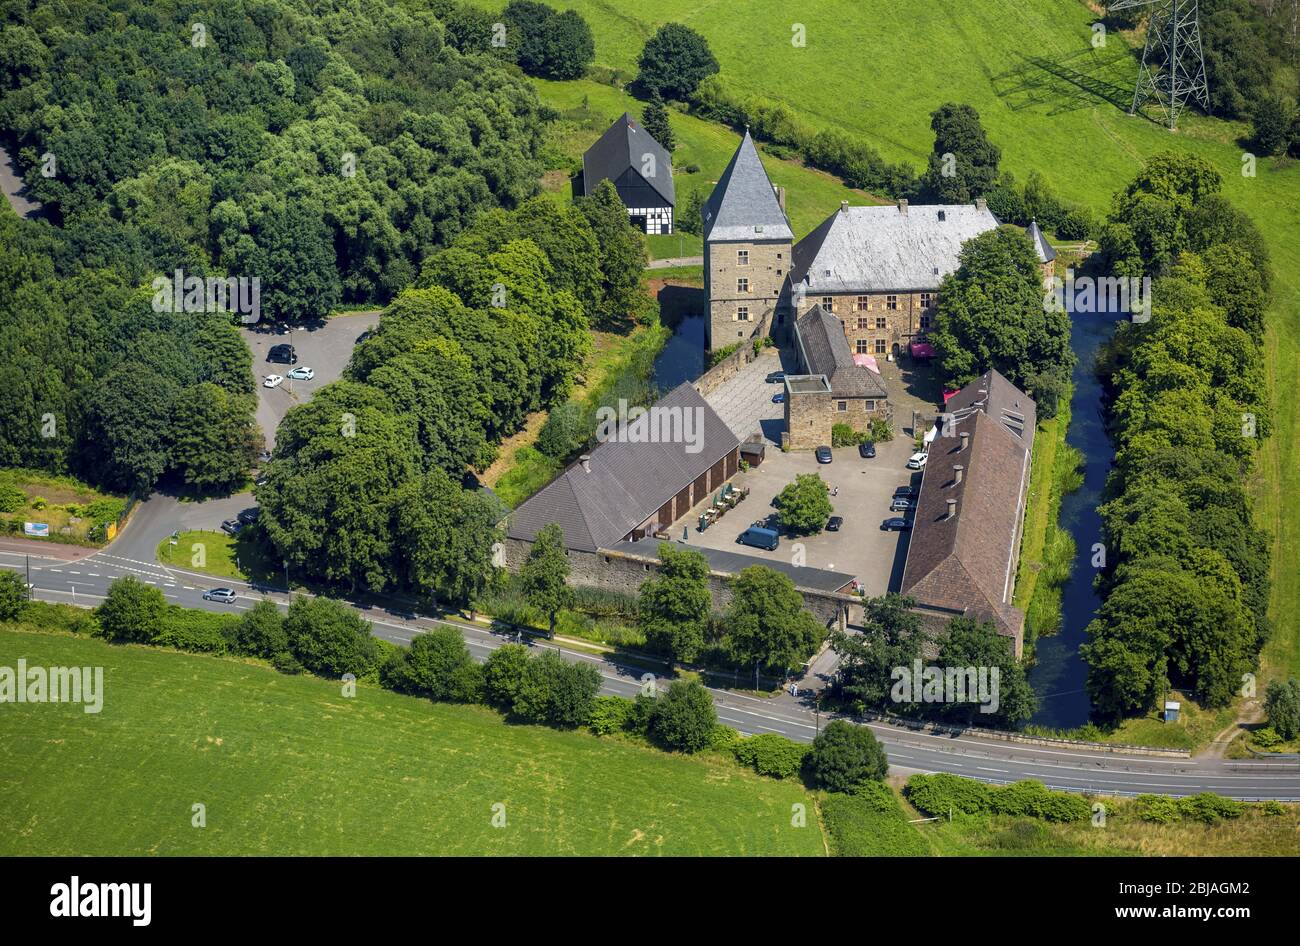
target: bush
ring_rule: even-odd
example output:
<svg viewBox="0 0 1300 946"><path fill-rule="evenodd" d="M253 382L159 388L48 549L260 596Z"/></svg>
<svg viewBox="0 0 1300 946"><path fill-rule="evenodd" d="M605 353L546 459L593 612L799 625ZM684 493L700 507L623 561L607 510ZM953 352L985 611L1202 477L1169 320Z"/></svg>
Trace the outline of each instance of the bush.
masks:
<svg viewBox="0 0 1300 946"><path fill-rule="evenodd" d="M1243 814L1245 807L1243 803L1208 792L1203 792L1196 795L1179 799L1177 804L1180 814L1185 818L1212 825L1222 819L1235 819Z"/></svg>
<svg viewBox="0 0 1300 946"><path fill-rule="evenodd" d="M106 599L96 610L102 635L111 641L148 643L153 641L162 628L168 605L161 590L144 584L131 575L114 581L110 587Z"/></svg>
<svg viewBox="0 0 1300 946"><path fill-rule="evenodd" d="M274 669L282 673L290 675L295 675L303 673L306 670L299 660L289 651L285 651L274 655L271 659L271 663Z"/></svg>
<svg viewBox="0 0 1300 946"><path fill-rule="evenodd" d="M869 438L875 442L890 442L894 437L894 431L889 421L882 418L878 418L871 421L869 427Z"/></svg>
<svg viewBox="0 0 1300 946"><path fill-rule="evenodd" d="M6 571L0 574L0 621L12 621L18 619L23 612L28 599L28 591L25 578L14 572Z"/></svg>
<svg viewBox="0 0 1300 946"><path fill-rule="evenodd" d="M694 681L673 681L665 694L657 699L649 721L648 731L653 739L666 748L692 753L708 747L717 718L712 698L705 687Z"/></svg>
<svg viewBox="0 0 1300 946"><path fill-rule="evenodd" d="M23 507L26 502L26 494L11 483L5 482L0 482L0 512L7 513L13 512Z"/></svg>
<svg viewBox="0 0 1300 946"><path fill-rule="evenodd" d="M761 734L741 739L734 748L733 752L737 760L743 765L754 768L758 773L778 778L793 778L801 772L805 757L810 750L810 746L798 743L778 734Z"/></svg>
<svg viewBox="0 0 1300 946"><path fill-rule="evenodd" d="M1070 822L1086 820L1091 816L1091 806L1083 797L1063 792L1050 791L1043 783L1033 780L1026 780L991 791L991 810L999 814L1026 816L1057 822Z"/></svg>
<svg viewBox="0 0 1300 946"><path fill-rule="evenodd" d="M1082 241L1090 239L1095 228L1095 222L1087 211L1077 208L1069 210L1065 213L1056 231L1057 237L1063 240Z"/></svg>
<svg viewBox="0 0 1300 946"><path fill-rule="evenodd" d="M374 669L377 651L368 623L343 603L331 599L298 597L291 603L284 625L293 654L305 668L316 674L337 679L349 672L359 678Z"/></svg>
<svg viewBox="0 0 1300 946"><path fill-rule="evenodd" d="M225 654L229 648L230 641L234 639L241 619L233 615L206 612L170 605L163 619L158 633L153 640L154 644L173 647L182 650L201 653Z"/></svg>
<svg viewBox="0 0 1300 946"><path fill-rule="evenodd" d="M1272 681L1266 691L1265 708L1269 725L1283 740L1291 740L1300 737L1300 679L1291 678L1286 681Z"/></svg>
<svg viewBox="0 0 1300 946"><path fill-rule="evenodd" d="M289 650L288 635L284 627L284 618L275 602L263 599L258 601L240 620L235 633L234 648L237 653L269 659Z"/></svg>
<svg viewBox="0 0 1300 946"><path fill-rule="evenodd" d="M97 636L100 632L97 620L93 612L67 604L58 604L29 599L24 604L18 620L24 623L44 628L64 630L80 635Z"/></svg>
<svg viewBox="0 0 1300 946"><path fill-rule="evenodd" d="M633 717L635 706L633 700L619 696L598 696L593 702L588 726L593 733L601 736L610 735L627 729Z"/></svg>
<svg viewBox="0 0 1300 946"><path fill-rule="evenodd" d="M1284 741L1275 729L1269 727L1264 727L1252 733L1251 737L1251 741L1257 746L1264 749L1270 749L1280 744Z"/></svg>
<svg viewBox="0 0 1300 946"><path fill-rule="evenodd" d="M1146 794L1137 796L1134 805L1135 813L1140 820L1158 824L1169 824L1177 822L1181 816L1178 804L1174 799L1164 796Z"/></svg>
<svg viewBox="0 0 1300 946"><path fill-rule="evenodd" d="M991 791L988 785L947 773L938 773L930 775L914 775L907 782L904 793L910 803L921 812L934 817L947 816L950 810L954 813L977 814L988 812L991 807Z"/></svg>
<svg viewBox="0 0 1300 946"><path fill-rule="evenodd" d="M484 692L484 674L482 668L473 662L463 636L455 628L440 626L414 638L405 656L407 666L405 671L395 671L391 658L385 665L386 674L391 678L397 678L413 692L426 696L435 701L469 703L481 700Z"/></svg>
<svg viewBox="0 0 1300 946"><path fill-rule="evenodd" d="M737 729L723 724L716 724L710 735L709 748L718 751L734 755L734 749L743 738Z"/></svg>
<svg viewBox="0 0 1300 946"><path fill-rule="evenodd" d="M806 770L814 785L832 792L849 792L867 782L884 780L888 767L885 752L871 730L839 719L832 721L818 734L806 759Z"/></svg>
<svg viewBox="0 0 1300 946"><path fill-rule="evenodd" d="M1286 807L1276 800L1271 800L1263 803L1260 807L1262 813L1269 816L1279 816L1286 814Z"/></svg>
<svg viewBox="0 0 1300 946"><path fill-rule="evenodd" d="M855 431L852 426L846 423L836 423L832 425L831 444L834 447L853 446L868 440L870 435L866 433Z"/></svg>
<svg viewBox="0 0 1300 946"><path fill-rule="evenodd" d="M596 668L586 663L574 664L563 660L557 653L548 650L539 656L530 659L514 699L512 710L515 715L530 722L544 723L559 727L570 728L588 723L593 705L600 686L600 675Z"/></svg>
<svg viewBox="0 0 1300 946"><path fill-rule="evenodd" d="M530 651L524 644L506 644L491 653L484 664L485 696L489 702L502 708L508 712L512 710L516 699L528 670Z"/></svg>

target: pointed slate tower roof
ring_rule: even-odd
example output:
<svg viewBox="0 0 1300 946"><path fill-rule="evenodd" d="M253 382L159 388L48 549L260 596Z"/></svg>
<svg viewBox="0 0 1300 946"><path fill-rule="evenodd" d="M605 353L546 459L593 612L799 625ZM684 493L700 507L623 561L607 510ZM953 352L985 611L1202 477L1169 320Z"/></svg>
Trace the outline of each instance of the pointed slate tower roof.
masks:
<svg viewBox="0 0 1300 946"><path fill-rule="evenodd" d="M1054 250L1045 238L1035 220L1032 220L1026 232L1033 243L1040 262L1045 263L1053 261L1056 255Z"/></svg>
<svg viewBox="0 0 1300 946"><path fill-rule="evenodd" d="M750 135L747 129L744 137L703 208L704 235L705 241L793 240L793 233Z"/></svg>

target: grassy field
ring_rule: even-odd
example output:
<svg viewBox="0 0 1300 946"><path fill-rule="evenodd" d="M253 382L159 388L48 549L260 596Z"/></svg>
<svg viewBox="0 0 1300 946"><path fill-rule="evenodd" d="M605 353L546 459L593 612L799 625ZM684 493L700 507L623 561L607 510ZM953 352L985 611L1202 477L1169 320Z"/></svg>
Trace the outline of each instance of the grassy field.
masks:
<svg viewBox="0 0 1300 946"><path fill-rule="evenodd" d="M857 133L890 160L909 160L920 169L931 145L929 112L947 100L966 102L977 108L993 142L1002 148L1002 164L1022 180L1036 168L1062 197L1104 213L1113 192L1133 176L1146 156L1170 148L1197 153L1223 174L1225 195L1252 215L1269 241L1277 276L1265 352L1274 395L1275 434L1262 450L1255 485L1259 522L1274 538L1274 585L1271 613L1277 629L1264 654L1266 675L1300 672L1300 570L1290 566L1300 550L1300 505L1281 500L1300 491L1300 415L1296 399L1279 395L1300 388L1300 242L1294 238L1300 221L1300 163L1260 161L1256 177L1242 176L1244 126L1188 114L1175 135L1157 123L1127 114L1138 66L1125 38L1112 33L1102 50L1090 45L1096 10L1082 0L1021 0L1012 4L964 0L752 0L741 12L733 5L664 0L632 9L599 0L553 0L553 6L580 10L596 33L597 63L632 75L641 45L663 21L680 21L705 34L720 62L722 82L737 93L784 102L811 128L838 127ZM823 187L806 186L809 172L770 163L774 178L789 188L789 211L800 235L836 205ZM571 106L589 94L592 104L627 107L621 92L582 81L538 84L550 104ZM727 130L673 116L687 154L706 154L710 135L735 137ZM792 46L792 26L806 27L806 47ZM705 178L716 176L711 163L696 157Z"/></svg>
<svg viewBox="0 0 1300 946"><path fill-rule="evenodd" d="M8 705L0 716L0 855L365 854L645 854L820 855L826 852L812 797L801 786L757 777L728 761L685 757L580 733L506 724L491 710L433 703L360 686L354 698L342 698L338 684L235 661L10 629L0 630L0 665L103 666L104 706L97 716L69 704ZM807 806L807 828L791 827L794 804ZM206 828L190 826L195 803L206 806ZM504 805L506 825L491 824L495 804Z"/></svg>

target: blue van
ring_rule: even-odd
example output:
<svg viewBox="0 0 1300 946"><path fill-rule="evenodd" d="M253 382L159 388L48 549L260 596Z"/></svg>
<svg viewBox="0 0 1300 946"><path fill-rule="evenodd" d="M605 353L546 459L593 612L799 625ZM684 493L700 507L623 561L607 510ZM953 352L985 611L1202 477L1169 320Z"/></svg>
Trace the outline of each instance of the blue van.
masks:
<svg viewBox="0 0 1300 946"><path fill-rule="evenodd" d="M769 551L777 550L779 544L779 534L774 530L756 526L752 526L741 533L737 540L738 543Z"/></svg>

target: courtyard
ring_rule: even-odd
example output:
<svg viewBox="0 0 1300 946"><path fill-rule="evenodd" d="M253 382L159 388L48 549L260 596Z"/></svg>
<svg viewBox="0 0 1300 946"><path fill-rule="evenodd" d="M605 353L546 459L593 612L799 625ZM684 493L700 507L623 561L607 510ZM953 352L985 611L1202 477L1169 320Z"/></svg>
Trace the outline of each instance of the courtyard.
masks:
<svg viewBox="0 0 1300 946"><path fill-rule="evenodd" d="M856 446L833 449L833 463L819 465L811 451L783 453L769 445L763 463L739 473L730 481L738 488L748 488L751 495L702 533L697 528L699 516L709 501L697 505L668 531L676 539L688 529L686 545L752 555L756 561L773 560L835 571L859 582L865 594L876 597L900 586L910 532L882 532L881 521L899 514L888 511L895 488L904 485L920 486L920 472L907 470L905 464L913 450L911 438L899 432L892 441L878 443L875 459L861 459ZM737 544L737 537L745 528L776 513L771 501L799 474L818 473L836 494L831 498L834 514L844 518L842 529L802 537L782 536L780 547L771 552ZM794 556L802 550L802 560L796 563Z"/></svg>

